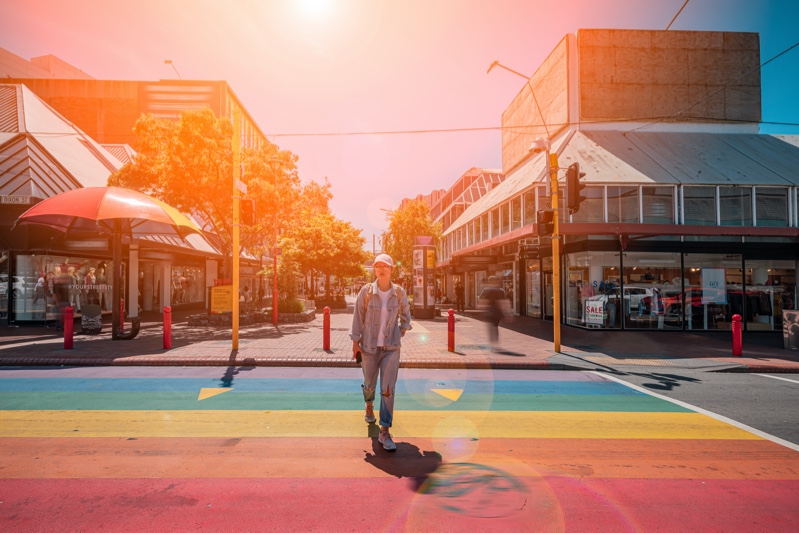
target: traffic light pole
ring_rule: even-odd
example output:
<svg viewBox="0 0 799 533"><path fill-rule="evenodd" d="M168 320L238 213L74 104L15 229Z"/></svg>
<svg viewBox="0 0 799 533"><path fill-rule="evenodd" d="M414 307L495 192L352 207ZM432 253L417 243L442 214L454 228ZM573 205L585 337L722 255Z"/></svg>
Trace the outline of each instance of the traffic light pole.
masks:
<svg viewBox="0 0 799 533"><path fill-rule="evenodd" d="M233 141L232 145L233 153L233 227L232 266L232 350L238 350L239 338L239 288L240 282L239 278L240 266L240 194L239 184L240 180L241 144L240 132L241 126L241 117L240 110L236 107L234 114Z"/></svg>
<svg viewBox="0 0 799 533"><path fill-rule="evenodd" d="M561 349L561 330L560 326L561 314L561 273L560 250L559 219L559 199L558 176L558 158L556 153L547 153L549 170L551 183L550 186L553 215L552 251L553 263L553 327L554 349L555 353L560 353Z"/></svg>

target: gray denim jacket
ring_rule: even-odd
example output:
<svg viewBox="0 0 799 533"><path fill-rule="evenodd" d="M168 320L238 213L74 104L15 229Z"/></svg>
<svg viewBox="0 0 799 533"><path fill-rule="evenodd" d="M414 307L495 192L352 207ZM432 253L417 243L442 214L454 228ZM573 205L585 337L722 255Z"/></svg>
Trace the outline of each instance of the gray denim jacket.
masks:
<svg viewBox="0 0 799 533"><path fill-rule="evenodd" d="M377 348L378 332L382 303L377 286L377 280L372 284L372 295L369 301L369 308L364 310L369 284L363 286L356 300L350 337L354 341L359 342L361 350L367 353L375 353ZM400 348L402 332L412 329L410 322L410 307L406 292L399 286L392 282L389 300L387 304L388 316L385 345L386 348ZM398 302L397 292L402 296Z"/></svg>

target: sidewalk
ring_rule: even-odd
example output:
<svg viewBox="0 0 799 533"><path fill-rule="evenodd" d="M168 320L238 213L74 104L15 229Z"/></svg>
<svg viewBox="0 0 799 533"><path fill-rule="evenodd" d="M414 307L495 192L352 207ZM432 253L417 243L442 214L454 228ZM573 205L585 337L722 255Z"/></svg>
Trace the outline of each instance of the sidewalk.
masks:
<svg viewBox="0 0 799 533"><path fill-rule="evenodd" d="M744 333L744 357L731 357L731 332L674 332L598 331L562 326L561 331L561 353L554 353L552 323L521 317L500 327L500 349L494 352L487 343L487 326L473 310L456 316L455 352L447 352L447 315L430 320L412 321L413 328L403 339L401 366L411 368L575 369L622 369L685 368L709 371L758 372L799 372L799 351L783 350L781 333ZM232 351L231 330L187 326L187 316L198 311L173 312L172 349L163 350L162 319L158 313L143 315L141 333L131 341L111 341L110 324L106 323L100 336L75 335L73 350L65 350L60 332L40 327L3 328L0 338L0 366L127 366L150 365L179 366L309 366L352 367L350 331L352 304L349 309L331 312L330 351L323 350L323 315L320 311L312 322L301 324L264 324L241 326L239 330L239 350Z"/></svg>

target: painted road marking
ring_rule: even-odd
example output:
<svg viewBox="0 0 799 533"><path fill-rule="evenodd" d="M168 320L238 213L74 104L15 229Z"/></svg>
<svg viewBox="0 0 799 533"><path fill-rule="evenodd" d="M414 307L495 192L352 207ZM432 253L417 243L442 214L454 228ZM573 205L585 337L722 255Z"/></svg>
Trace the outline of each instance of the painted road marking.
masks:
<svg viewBox="0 0 799 533"><path fill-rule="evenodd" d="M463 389L430 389L434 392L440 395L453 401L454 402L458 400L463 393Z"/></svg>
<svg viewBox="0 0 799 533"><path fill-rule="evenodd" d="M188 410L127 410L41 411L20 410L16 411L0 411L0 437L236 437L355 437L364 435L363 417L353 411L326 411L242 410L238 411ZM646 413L612 412L591 412L589 417L585 412L553 411L428 411L405 411L391 430L397 437L448 437L534 439L540 438L673 439L761 439L757 434L697 413L650 412Z"/></svg>
<svg viewBox="0 0 799 533"><path fill-rule="evenodd" d="M234 389L232 388L201 388L199 395L197 399L199 401L222 394Z"/></svg>
<svg viewBox="0 0 799 533"><path fill-rule="evenodd" d="M790 442L724 416L667 396L656 393L639 386L624 381L614 376L594 371L590 372L625 385L631 388L670 402L707 416L757 436L777 443L794 450L799 451L799 445Z"/></svg>
<svg viewBox="0 0 799 533"><path fill-rule="evenodd" d="M776 376L774 376L763 374L756 374L756 375L769 378L785 381L793 383L799 384L799 381Z"/></svg>

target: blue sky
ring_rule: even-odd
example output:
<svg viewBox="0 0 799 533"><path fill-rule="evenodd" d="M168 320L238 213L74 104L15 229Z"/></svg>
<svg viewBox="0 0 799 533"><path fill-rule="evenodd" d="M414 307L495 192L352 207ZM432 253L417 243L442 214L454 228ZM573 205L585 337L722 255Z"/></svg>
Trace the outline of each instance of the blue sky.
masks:
<svg viewBox="0 0 799 533"><path fill-rule="evenodd" d="M331 205L336 215L362 229L368 245L385 227L385 212L405 198L451 186L470 167L501 168L500 132L480 129L499 127L502 113L525 82L504 70L485 72L494 59L524 74L532 74L565 35L584 28L665 29L685 0L292 0L136 0L28 0L21 2L4 1L0 23L0 46L26 58L52 53L99 79L175 79L175 71L163 61L170 58L183 79L226 79L270 140L300 156L299 171L303 180L331 181L334 197ZM673 25L674 30L736 31L759 32L763 62L799 42L799 0L690 0ZM762 129L765 133L799 133L799 46L762 69ZM327 136L311 135L317 133L458 129L475 129L464 132ZM305 134L294 138L277 134Z"/></svg>

